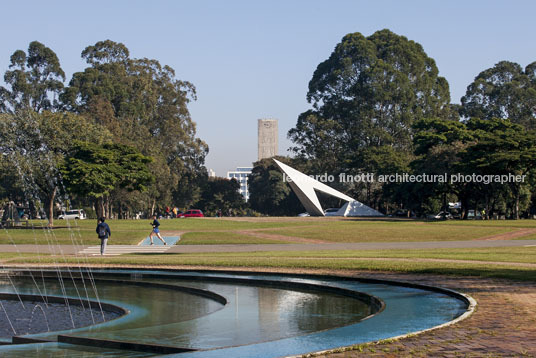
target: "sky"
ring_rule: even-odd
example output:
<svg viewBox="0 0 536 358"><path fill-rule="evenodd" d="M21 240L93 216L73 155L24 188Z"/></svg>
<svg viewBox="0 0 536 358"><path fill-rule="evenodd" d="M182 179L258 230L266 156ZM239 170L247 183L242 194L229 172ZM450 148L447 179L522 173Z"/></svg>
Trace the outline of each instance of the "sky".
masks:
<svg viewBox="0 0 536 358"><path fill-rule="evenodd" d="M221 177L238 166L249 166L257 159L257 120L262 117L279 119L279 154L289 155L288 149L292 144L287 138L287 131L295 126L299 114L310 108L306 100L308 84L318 64L327 59L345 34L357 32L367 36L386 28L421 44L427 54L435 60L441 75L449 81L452 103L459 103L467 87L480 72L503 60L517 62L523 67L536 60L536 20L536 1L427 0L423 1L294 0L160 1L156 0L58 1L3 2L1 7L0 36L0 73L8 69L10 55L17 49L26 50L31 41L37 40L55 51L69 80L74 72L81 71L87 66L80 56L84 48L99 41L108 39L125 44L134 58L152 58L175 69L178 79L190 81L196 86L198 100L189 105L192 118L197 124L198 137L208 143L210 150L205 164Z"/></svg>

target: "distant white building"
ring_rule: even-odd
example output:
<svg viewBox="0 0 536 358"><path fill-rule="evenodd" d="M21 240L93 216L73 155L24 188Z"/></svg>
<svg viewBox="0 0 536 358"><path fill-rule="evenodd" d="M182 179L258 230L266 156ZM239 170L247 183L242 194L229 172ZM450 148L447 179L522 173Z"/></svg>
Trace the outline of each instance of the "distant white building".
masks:
<svg viewBox="0 0 536 358"><path fill-rule="evenodd" d="M253 167L237 167L236 171L227 171L227 179L233 179L237 180L240 185L239 192L244 197L245 201L249 200L248 177L252 172Z"/></svg>
<svg viewBox="0 0 536 358"><path fill-rule="evenodd" d="M211 178L215 178L216 176L216 174L214 170L212 169L208 169L208 177Z"/></svg>

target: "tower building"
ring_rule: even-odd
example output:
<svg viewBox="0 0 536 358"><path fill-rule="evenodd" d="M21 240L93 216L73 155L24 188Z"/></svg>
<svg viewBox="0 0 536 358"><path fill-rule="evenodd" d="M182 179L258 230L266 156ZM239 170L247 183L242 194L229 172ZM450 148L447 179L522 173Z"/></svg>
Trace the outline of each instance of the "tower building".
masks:
<svg viewBox="0 0 536 358"><path fill-rule="evenodd" d="M278 119L258 119L258 160L266 158L270 158L278 154Z"/></svg>

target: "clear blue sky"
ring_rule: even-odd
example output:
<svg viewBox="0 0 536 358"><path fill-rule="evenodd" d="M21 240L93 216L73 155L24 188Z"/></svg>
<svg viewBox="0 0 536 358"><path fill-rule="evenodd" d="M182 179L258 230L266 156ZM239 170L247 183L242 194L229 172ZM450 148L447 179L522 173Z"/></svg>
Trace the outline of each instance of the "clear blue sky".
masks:
<svg viewBox="0 0 536 358"><path fill-rule="evenodd" d="M191 81L197 87L198 101L190 105L192 117L197 124L199 137L209 143L210 149L206 164L221 176L237 166L249 166L257 157L256 137L257 118L271 117L279 119L280 154L286 155L290 143L286 137L287 131L296 124L297 115L310 107L305 99L308 83L317 65L328 57L336 45L346 33L359 32L367 36L380 29L387 28L421 44L429 56L435 59L441 75L450 83L452 101L458 103L466 88L478 73L502 60L514 61L524 66L536 60L535 31L536 1L432 1L341 1L288 0L196 1L109 1L42 1L6 2L2 4L0 63L1 74L7 69L10 55L17 49L26 50L30 41L38 40L54 50L58 55L69 80L72 74L86 67L79 54L87 46L106 39L124 43L129 49L132 57L150 57L174 68L179 79Z"/></svg>

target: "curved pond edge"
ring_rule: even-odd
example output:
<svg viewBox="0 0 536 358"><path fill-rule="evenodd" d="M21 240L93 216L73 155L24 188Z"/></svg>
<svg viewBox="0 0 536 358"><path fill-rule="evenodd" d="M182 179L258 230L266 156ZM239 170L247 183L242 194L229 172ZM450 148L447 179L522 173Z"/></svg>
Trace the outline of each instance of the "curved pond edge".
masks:
<svg viewBox="0 0 536 358"><path fill-rule="evenodd" d="M350 272L345 272L325 274L266 271L229 270L186 268L183 267L175 269L169 268L149 268L129 267L120 266L116 267L86 267L94 273L99 271L103 272L117 270L133 270L146 277L153 275L155 272L181 275L196 274L228 275L237 276L243 275L250 277L249 279L243 278L230 278L229 281L244 280L256 281L258 284L263 278L250 278L256 276L270 276L285 277L292 279L331 280L379 284L419 289L432 292L441 293L460 300L467 308L460 310L461 314L449 321L432 327L382 339L363 342L310 352L305 352L295 355L285 355L285 357L303 357L348 350L352 350L358 344L376 344L383 341L398 340L456 324L472 315L476 309L477 303L471 296L446 288L421 284L413 282L365 277L359 277L349 276ZM61 267L60 270L69 269L68 267ZM18 267L13 269L19 271L22 269ZM226 277L215 277L219 280ZM3 268L8 270L11 268L5 267ZM207 275L202 278L206 279Z"/></svg>
<svg viewBox="0 0 536 358"><path fill-rule="evenodd" d="M251 276L280 276L292 278L296 278L320 280L328 280L351 281L366 283L383 284L395 286L419 289L445 294L466 303L467 307L464 313L452 320L433 327L383 339L361 343L362 344L374 344L389 340L399 340L450 326L458 323L468 318L475 312L477 305L477 301L469 295L447 288L416 283L415 282L363 277L354 277L345 275L331 274L298 273L286 272L264 271L227 270L207 269L193 269L183 268L179 269L137 268L129 268L141 271L147 271L180 272L185 273L190 272L214 274L240 275ZM286 356L284 358L299 358L309 356L319 355L342 350L350 350L356 345L349 345L330 349ZM379 311L363 319L366 320L379 313L386 307L382 300L378 299L382 304ZM124 267L118 268L112 268L108 267L103 270L110 269L125 269ZM375 298L375 296L369 295Z"/></svg>
<svg viewBox="0 0 536 358"><path fill-rule="evenodd" d="M401 281L395 280L364 277L354 277L341 275L332 274L296 273L282 272L284 273L265 271L217 270L180 270L183 271L189 271L226 274L235 275L247 275L251 276L258 275L272 275L303 278L320 280L324 279L329 280L354 281L365 283L373 283L412 288L421 289L444 294L458 299L464 302L467 306L465 312L461 315L452 320L433 327L383 339L374 341L370 341L362 344L376 344L388 340L399 340L443 328L456 324L470 317L475 311L477 306L477 302L474 298L467 294L450 289L442 287L420 284L408 281ZM331 353L342 350L351 350L354 345L348 345L326 350L305 353L303 354L286 356L283 358L299 358L311 355L311 356ZM173 272L178 270L169 270Z"/></svg>
<svg viewBox="0 0 536 358"><path fill-rule="evenodd" d="M399 340L454 325L470 317L475 311L477 306L477 302L474 298L467 294L455 291L451 289L440 287L415 283L407 281L400 281L384 279L364 278L352 278L345 276L351 280L356 280L361 282L380 283L404 287L422 289L445 294L458 299L466 303L467 307L466 311L461 315L452 320L436 326L425 329L412 332L379 340L366 342L360 344L378 344L384 341L394 341ZM299 358L332 353L343 351L351 351L356 345L348 345L326 350L304 353L306 354L293 355L282 357L285 358ZM332 279L340 279L340 276L332 275L319 275L325 278ZM318 277L318 276L307 274L305 276Z"/></svg>

